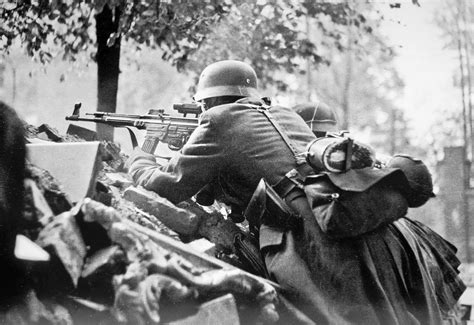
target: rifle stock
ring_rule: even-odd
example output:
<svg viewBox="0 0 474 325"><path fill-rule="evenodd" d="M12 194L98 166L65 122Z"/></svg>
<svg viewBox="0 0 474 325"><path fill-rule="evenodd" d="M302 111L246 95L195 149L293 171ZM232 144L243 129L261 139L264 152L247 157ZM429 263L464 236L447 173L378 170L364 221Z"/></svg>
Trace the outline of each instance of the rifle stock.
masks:
<svg viewBox="0 0 474 325"><path fill-rule="evenodd" d="M133 127L139 129L146 129L147 132L145 138L142 148L145 152L153 154L159 142L167 143L170 150L179 150L187 141L194 130L198 125L198 116L200 112L200 107L196 104L175 104L174 109L185 115L189 113L196 115L196 118L182 117L175 117L165 114L163 110L152 110L147 114L142 115L101 112L85 113L85 117L80 117L80 104L76 104L72 115L66 116L65 120L83 122L90 122L109 125L115 127L125 127L129 129L133 144L136 140L133 131L128 128Z"/></svg>

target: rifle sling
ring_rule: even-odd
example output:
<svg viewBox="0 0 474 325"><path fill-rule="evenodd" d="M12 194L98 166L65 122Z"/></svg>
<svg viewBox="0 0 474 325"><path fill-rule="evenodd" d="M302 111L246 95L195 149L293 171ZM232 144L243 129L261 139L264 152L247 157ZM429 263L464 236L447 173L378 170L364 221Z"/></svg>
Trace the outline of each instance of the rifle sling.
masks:
<svg viewBox="0 0 474 325"><path fill-rule="evenodd" d="M257 106L251 105L254 107L260 112L263 113L279 134L292 153L295 159L298 166L301 165L305 164L306 162L305 158L297 151L296 146L294 146L293 142L288 136L281 125L275 120L273 116L270 112L267 106Z"/></svg>
<svg viewBox="0 0 474 325"><path fill-rule="evenodd" d="M133 131L133 130L130 129L130 127L125 127L129 132L132 144L132 147L133 149L137 147L138 146L138 142L136 136Z"/></svg>
<svg viewBox="0 0 474 325"><path fill-rule="evenodd" d="M313 168L307 164L305 156L298 152L292 140L288 136L283 128L274 118L270 112L268 106L264 106L250 105L255 109L265 115L265 116L279 134L292 153L296 161L297 167L289 171L282 179L272 186L281 198L286 198L292 192L291 196L299 196L302 191L293 191L295 188L302 189L303 185L302 184L306 176L314 172Z"/></svg>

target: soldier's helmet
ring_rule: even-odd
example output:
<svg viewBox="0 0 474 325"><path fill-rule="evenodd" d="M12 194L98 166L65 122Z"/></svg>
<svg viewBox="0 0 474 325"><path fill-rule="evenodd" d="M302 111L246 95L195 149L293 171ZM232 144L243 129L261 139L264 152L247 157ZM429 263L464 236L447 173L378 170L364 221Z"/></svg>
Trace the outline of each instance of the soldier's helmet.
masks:
<svg viewBox="0 0 474 325"><path fill-rule="evenodd" d="M426 203L430 198L436 196L433 192L433 186L432 177L426 165L422 161L406 155L399 154L394 156L387 164L387 167L394 168L398 168L402 170L408 179L410 190L406 198L408 202L409 207L418 207Z"/></svg>
<svg viewBox="0 0 474 325"><path fill-rule="evenodd" d="M194 100L199 101L213 97L230 96L255 97L259 98L261 97L257 89L257 78L256 73L252 67L244 62L233 60L222 60L209 65L203 70L200 76Z"/></svg>
<svg viewBox="0 0 474 325"><path fill-rule="evenodd" d="M339 131L337 118L335 113L329 106L321 102L316 103L306 103L297 105L292 108L298 113L312 130L314 132L335 132Z"/></svg>

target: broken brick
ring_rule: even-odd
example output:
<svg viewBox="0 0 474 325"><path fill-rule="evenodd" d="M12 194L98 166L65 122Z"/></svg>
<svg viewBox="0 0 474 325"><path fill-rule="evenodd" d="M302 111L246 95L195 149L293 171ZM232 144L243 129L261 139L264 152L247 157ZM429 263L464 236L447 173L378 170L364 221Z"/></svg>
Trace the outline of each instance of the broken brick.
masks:
<svg viewBox="0 0 474 325"><path fill-rule="evenodd" d="M180 320L169 322L170 325L182 325L205 324L237 325L240 324L239 316L235 299L232 294L226 294L226 295L216 298L201 305L196 314Z"/></svg>
<svg viewBox="0 0 474 325"><path fill-rule="evenodd" d="M123 194L124 198L134 203L139 208L152 215L162 222L165 225L180 234L191 235L195 233L198 229L200 220L197 215L187 210L178 207L166 199L153 192L144 189L140 187L133 187L133 186L126 189Z"/></svg>
<svg viewBox="0 0 474 325"><path fill-rule="evenodd" d="M122 263L126 260L123 252L119 246L114 245L105 248L98 251L87 259L82 272L82 277L87 278L101 272L105 268L110 270L114 269L117 265ZM122 267L118 267L122 269L122 273L126 270Z"/></svg>
<svg viewBox="0 0 474 325"><path fill-rule="evenodd" d="M55 218L53 222L49 223L40 233L37 240L37 244L39 245L52 255L56 255L60 260L70 277L73 285L76 286L80 277L86 254L86 248L74 216L69 212L65 212Z"/></svg>
<svg viewBox="0 0 474 325"><path fill-rule="evenodd" d="M193 249L199 252L214 256L216 251L216 245L212 243L208 240L204 238L200 238L200 239L195 240L188 243L186 245L192 249Z"/></svg>
<svg viewBox="0 0 474 325"><path fill-rule="evenodd" d="M68 195L65 191L63 187L56 178L55 178L45 169L30 163L26 167L26 178L29 178L35 181L36 184L40 190L43 194L48 204L52 210L55 215L68 211L72 208L72 203Z"/></svg>

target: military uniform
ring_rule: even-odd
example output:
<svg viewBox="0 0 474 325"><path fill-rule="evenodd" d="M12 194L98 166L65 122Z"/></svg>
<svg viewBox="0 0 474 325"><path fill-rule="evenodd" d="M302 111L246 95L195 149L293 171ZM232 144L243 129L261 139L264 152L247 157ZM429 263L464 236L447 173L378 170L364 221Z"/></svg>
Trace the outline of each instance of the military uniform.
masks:
<svg viewBox="0 0 474 325"><path fill-rule="evenodd" d="M259 244L269 275L283 287L287 297L318 324L440 324L441 319L434 289L427 270L406 240L399 236L397 228L392 225L382 227L368 234L355 238L334 240L321 231L304 196L300 196L287 203L303 218L302 225L296 230L289 230L267 225L260 225ZM153 156L137 151L131 158L130 172L136 183L176 203L189 198L200 190L205 184L217 182L233 203L244 209L261 177L274 186L288 171L296 167L296 161L291 151L264 114L248 104L248 98L235 103L213 107L202 114L200 124L180 153L164 166L157 165ZM302 119L291 109L273 105L270 109L272 115L291 140L297 152L303 152L306 145L316 138Z"/></svg>

